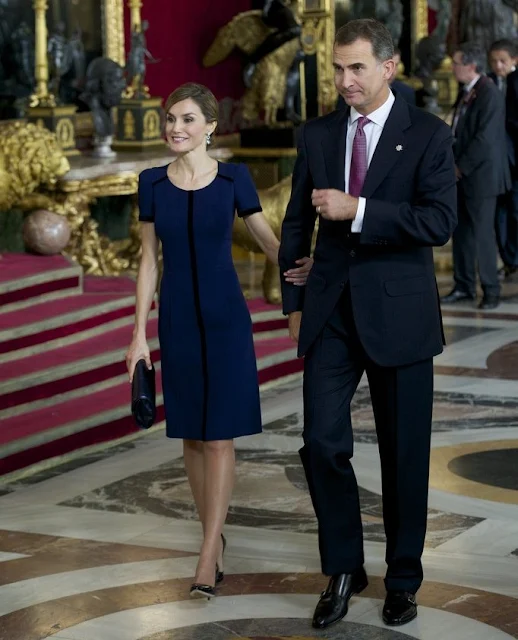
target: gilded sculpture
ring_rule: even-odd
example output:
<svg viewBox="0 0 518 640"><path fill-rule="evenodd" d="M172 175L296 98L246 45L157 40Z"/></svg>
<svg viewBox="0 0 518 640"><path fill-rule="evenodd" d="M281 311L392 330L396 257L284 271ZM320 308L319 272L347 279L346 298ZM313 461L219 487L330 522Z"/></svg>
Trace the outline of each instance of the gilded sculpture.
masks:
<svg viewBox="0 0 518 640"><path fill-rule="evenodd" d="M289 176L270 188L258 191L263 212L276 237L280 239L282 223L291 193L292 178ZM280 279L279 268L266 258L262 282L263 292L266 300L273 304L279 304L281 300ZM242 218L236 218L234 223L232 240L235 245L247 251L255 253L263 253L260 248L249 233Z"/></svg>
<svg viewBox="0 0 518 640"><path fill-rule="evenodd" d="M253 123L258 121L264 112L264 125L275 126L277 122L277 111L286 106L287 80L301 50L300 38L294 38L283 44L257 62L250 80L250 86L245 92L242 103L243 119ZM203 58L204 66L211 67L224 60L236 48L246 55L251 56L268 37L275 33L275 29L267 26L264 22L262 12L257 9L238 14L226 25L219 30L216 37ZM291 4L296 8L296 2Z"/></svg>
<svg viewBox="0 0 518 640"><path fill-rule="evenodd" d="M68 182L68 193L56 189L57 184L70 169L69 163L57 141L56 135L44 128L33 124L16 122L0 126L0 210L8 210L15 207L23 211L43 209L65 216L71 230L71 239L65 250L66 254L83 267L86 273L98 275L118 275L128 268L129 260L120 254L117 245L99 234L97 222L91 218L89 205L98 195L113 194L134 194L137 189L137 176L110 176L108 186L94 181L82 181L80 185Z"/></svg>
<svg viewBox="0 0 518 640"><path fill-rule="evenodd" d="M52 189L60 178L71 168L58 143L56 136L44 128L31 124L24 124L17 122L0 127L0 154L2 161L0 172L2 176L2 185L8 185L0 191L0 209L7 210L16 206L23 209L30 209L29 204L33 195L40 189Z"/></svg>

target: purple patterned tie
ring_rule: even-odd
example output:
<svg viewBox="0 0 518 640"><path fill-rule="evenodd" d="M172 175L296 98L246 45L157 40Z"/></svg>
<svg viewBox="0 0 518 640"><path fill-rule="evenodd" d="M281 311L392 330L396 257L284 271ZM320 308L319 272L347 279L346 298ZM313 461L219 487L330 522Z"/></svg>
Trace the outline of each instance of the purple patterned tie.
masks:
<svg viewBox="0 0 518 640"><path fill-rule="evenodd" d="M371 121L367 117L361 116L357 121L357 127L353 142L349 179L349 194L355 197L359 197L361 193L367 172L368 168L367 155L367 142L364 130L365 125Z"/></svg>

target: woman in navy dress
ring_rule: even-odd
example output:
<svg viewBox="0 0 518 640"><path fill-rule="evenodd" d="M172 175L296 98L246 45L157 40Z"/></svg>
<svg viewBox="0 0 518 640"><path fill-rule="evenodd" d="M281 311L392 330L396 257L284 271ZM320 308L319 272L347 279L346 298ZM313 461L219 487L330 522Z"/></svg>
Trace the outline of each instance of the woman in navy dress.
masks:
<svg viewBox="0 0 518 640"><path fill-rule="evenodd" d="M218 106L214 95L204 86L190 83L175 90L166 101L166 141L178 159L168 165L142 171L139 182L139 205L142 224L142 257L137 281L136 318L133 339L126 357L130 380L137 360L144 358L151 367L150 354L146 338L146 324L157 284L159 240L162 244L163 268L159 302L159 338L167 437L183 439L184 458L187 474L203 529L204 537L191 595L213 596L215 584L223 579L223 554L225 542L222 532L233 488L235 463L233 438L261 432L259 391L251 319L233 264L231 250L234 215L243 216L249 231L270 260L276 263L279 243L263 215L255 187L245 165L216 163L206 152L217 123ZM295 284L304 285L312 263L307 257L301 260L302 266L287 273L285 277Z"/></svg>

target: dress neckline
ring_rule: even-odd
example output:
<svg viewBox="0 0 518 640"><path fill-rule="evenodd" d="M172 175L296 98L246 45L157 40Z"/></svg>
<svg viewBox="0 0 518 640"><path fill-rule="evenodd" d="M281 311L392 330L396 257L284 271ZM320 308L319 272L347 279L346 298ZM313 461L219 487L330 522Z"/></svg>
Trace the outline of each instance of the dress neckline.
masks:
<svg viewBox="0 0 518 640"><path fill-rule="evenodd" d="M216 174L212 180L206 185L197 189L184 189L175 184L170 178L168 172L168 168L173 163L169 163L166 167L166 177L169 183L176 189L182 192L188 193L193 192L198 192L207 189L214 184L218 177L220 173L220 161L217 160L217 170Z"/></svg>

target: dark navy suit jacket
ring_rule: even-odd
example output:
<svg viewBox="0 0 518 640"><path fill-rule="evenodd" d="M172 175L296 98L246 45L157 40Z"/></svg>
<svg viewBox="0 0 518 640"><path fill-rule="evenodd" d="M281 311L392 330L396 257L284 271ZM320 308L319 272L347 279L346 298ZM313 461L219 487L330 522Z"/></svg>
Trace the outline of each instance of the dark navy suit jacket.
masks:
<svg viewBox="0 0 518 640"><path fill-rule="evenodd" d="M370 359L382 366L401 366L429 358L441 352L444 339L434 270L433 247L443 245L449 240L456 225L456 181L450 127L434 115L409 105L401 96L397 95L371 162L361 195L367 199L361 234L352 234L350 221L336 222L320 218L313 267L304 289L282 281L283 313L303 311L299 342L299 355L304 355L321 331L349 281L353 313L360 340ZM332 188L344 191L346 131L349 111L348 107L308 122L301 129L290 200L282 227L279 261L282 272L294 266L299 255L309 255L317 213L311 202L311 190Z"/></svg>

